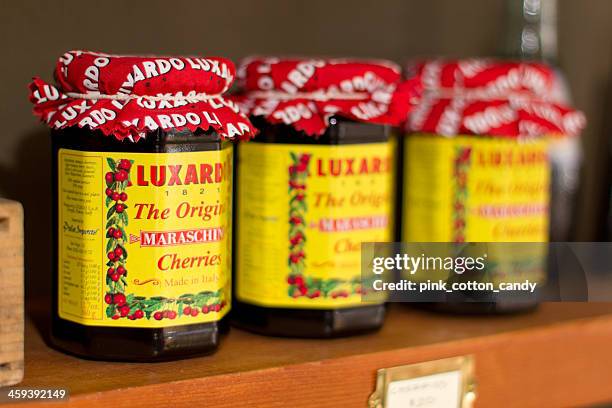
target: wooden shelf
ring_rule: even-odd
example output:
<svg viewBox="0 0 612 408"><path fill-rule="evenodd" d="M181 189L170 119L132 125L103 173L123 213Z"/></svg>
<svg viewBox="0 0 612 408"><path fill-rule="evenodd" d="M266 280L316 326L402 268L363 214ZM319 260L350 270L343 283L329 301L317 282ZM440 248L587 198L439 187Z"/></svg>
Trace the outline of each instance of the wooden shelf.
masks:
<svg viewBox="0 0 612 408"><path fill-rule="evenodd" d="M376 369L467 354L475 355L478 407L503 406L527 407L584 405L612 400L612 304L545 304L531 314L499 317L463 317L434 314L399 305L391 306L385 327L377 334L330 340L306 340L262 337L234 329L225 339L220 350L211 356L173 362L149 364L92 362L68 356L47 347L31 322L26 329L25 378L21 387L69 388L72 396L65 406L77 407L111 406L115 408L142 406L207 406L219 408L240 406L285 407L365 407L369 394L373 391ZM20 403L13 406L24 408L34 405Z"/></svg>

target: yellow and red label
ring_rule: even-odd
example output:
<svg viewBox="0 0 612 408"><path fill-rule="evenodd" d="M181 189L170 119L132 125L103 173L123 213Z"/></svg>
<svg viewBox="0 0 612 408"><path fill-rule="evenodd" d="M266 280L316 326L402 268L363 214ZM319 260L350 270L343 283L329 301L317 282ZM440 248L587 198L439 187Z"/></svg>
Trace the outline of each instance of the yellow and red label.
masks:
<svg viewBox="0 0 612 408"><path fill-rule="evenodd" d="M548 241L550 172L548 153L548 142L544 140L519 141L513 139L461 136L450 138L432 135L409 135L406 140L404 159L404 194L403 241L416 242L544 242Z"/></svg>
<svg viewBox="0 0 612 408"><path fill-rule="evenodd" d="M336 308L360 305L365 286L361 274L361 242L392 242L394 228L393 211L394 189L394 144L390 142L346 145L315 145L251 143L239 145L236 269L236 296L241 301L267 307L298 308Z"/></svg>
<svg viewBox="0 0 612 408"><path fill-rule="evenodd" d="M230 147L215 151L164 153L91 152L61 149L58 154L58 313L61 318L85 325L152 328L217 321L228 312L231 298L232 151Z"/></svg>

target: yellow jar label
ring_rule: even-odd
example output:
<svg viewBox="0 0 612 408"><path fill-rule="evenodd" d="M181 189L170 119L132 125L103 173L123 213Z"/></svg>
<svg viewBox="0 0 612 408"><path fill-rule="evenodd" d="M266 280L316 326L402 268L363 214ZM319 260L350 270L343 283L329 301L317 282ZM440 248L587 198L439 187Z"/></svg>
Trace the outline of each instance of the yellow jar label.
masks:
<svg viewBox="0 0 612 408"><path fill-rule="evenodd" d="M334 308L360 305L363 292L361 270L361 242L392 242L394 226L392 216L393 190L393 142L345 145L313 145L252 143L239 145L238 184L238 203L236 265L236 295L239 300L261 306L291 308Z"/></svg>
<svg viewBox="0 0 612 408"><path fill-rule="evenodd" d="M404 197L403 240L410 242L544 242L548 241L549 183L548 143L544 140L519 142L515 140L460 136L452 138L432 135L409 135L406 140L404 160Z"/></svg>
<svg viewBox="0 0 612 408"><path fill-rule="evenodd" d="M61 149L58 154L58 311L61 318L86 325L154 328L217 321L229 311L231 291L231 235L232 151L231 147L216 151L163 153L91 152Z"/></svg>

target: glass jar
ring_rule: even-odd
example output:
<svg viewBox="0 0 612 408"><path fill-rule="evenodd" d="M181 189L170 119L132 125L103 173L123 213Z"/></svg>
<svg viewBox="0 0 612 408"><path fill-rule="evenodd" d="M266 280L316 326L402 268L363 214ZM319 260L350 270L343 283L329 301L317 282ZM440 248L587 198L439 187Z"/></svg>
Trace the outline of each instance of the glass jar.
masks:
<svg viewBox="0 0 612 408"><path fill-rule="evenodd" d="M547 280L546 261L550 219L549 215L551 178L550 141L559 137L578 134L584 125L582 113L555 101L555 73L547 65L534 62L500 61L489 59L469 59L465 60L431 60L409 65L406 72L422 77L425 85L424 97L409 119L404 154L404 169L403 240L409 242L441 242L456 243L459 250L467 243L480 252L485 248L490 252L484 269L473 273L473 277L492 284L511 283L526 279L538 285L532 293L500 291L462 291L446 296L447 301L426 305L437 310L462 313L504 313L531 310L539 303L538 293ZM472 277L453 273L449 279L466 279Z"/></svg>
<svg viewBox="0 0 612 408"><path fill-rule="evenodd" d="M157 361L213 352L218 347L220 335L227 327L225 315L229 308L230 290L232 146L213 132L169 131L152 132L136 143L120 141L86 129L70 128L52 133L53 159L53 306L52 343L61 349L86 358L138 361Z"/></svg>
<svg viewBox="0 0 612 408"><path fill-rule="evenodd" d="M362 301L364 290L360 265L360 242L387 242L393 240L394 226L394 144L389 138L389 127L333 118L323 136L314 138L283 124L269 124L260 119L252 121L262 131L251 143L238 145L237 174L237 198L235 291L232 320L239 327L267 335L302 337L336 337L371 331L381 327L385 314L384 299L367 303Z"/></svg>
<svg viewBox="0 0 612 408"><path fill-rule="evenodd" d="M113 55L79 50L67 52L59 58L54 74L57 86L36 77L30 85L30 99L34 106L34 113L52 129L53 229L53 313L50 341L58 348L86 358L145 362L175 359L212 352L218 347L231 303L233 156L232 138L248 139L256 132L247 117L223 97L236 76L232 61L218 57L146 57Z"/></svg>
<svg viewBox="0 0 612 408"><path fill-rule="evenodd" d="M527 251L524 245L495 247L494 243L548 242L548 216L550 173L548 154L548 143L545 139L523 142L511 139L497 139L484 136L466 136L444 137L438 135L415 134L406 136L404 162L403 242L425 242L486 243L478 246L479 253L473 256L488 256L487 263L489 268L482 277L469 275L471 280L512 281L517 276L541 284L545 282L544 260L546 256L546 246L533 244ZM449 301L426 304L428 308L459 313L505 313L533 309L539 302L536 294L518 299L516 294L489 293L485 296L467 291L453 293ZM516 264L530 265L519 271L512 268Z"/></svg>

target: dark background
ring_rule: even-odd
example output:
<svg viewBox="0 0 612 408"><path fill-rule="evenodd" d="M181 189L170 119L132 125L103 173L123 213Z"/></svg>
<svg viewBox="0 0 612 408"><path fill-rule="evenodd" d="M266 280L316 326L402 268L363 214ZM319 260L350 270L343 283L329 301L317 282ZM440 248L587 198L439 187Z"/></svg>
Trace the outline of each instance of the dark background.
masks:
<svg viewBox="0 0 612 408"><path fill-rule="evenodd" d="M32 116L26 85L34 74L49 80L57 57L69 49L84 49L114 53L221 55L237 60L250 54L351 56L388 58L401 62L416 56L498 56L504 43L506 2L502 0L420 0L336 1L330 0L284 1L280 0L190 1L133 0L129 1L41 0L13 1L0 2L0 123L2 127L0 142L0 195L19 200L24 204L26 221L27 286L31 296L43 296L50 273L50 154L48 130ZM559 0L559 65L567 75L576 106L586 112L589 123L582 140L586 152L575 238L581 240L599 240L609 199L607 189L609 143L611 133L612 87L609 80L612 67L612 0Z"/></svg>

